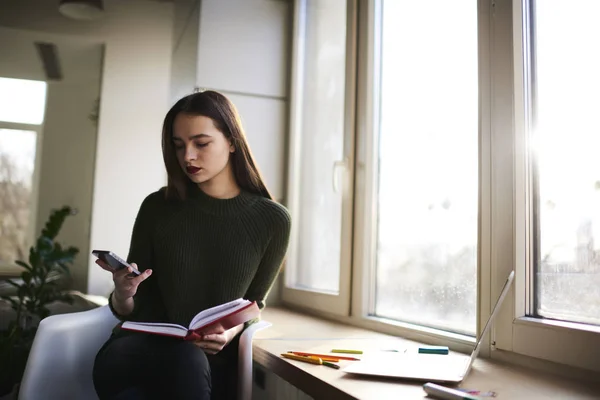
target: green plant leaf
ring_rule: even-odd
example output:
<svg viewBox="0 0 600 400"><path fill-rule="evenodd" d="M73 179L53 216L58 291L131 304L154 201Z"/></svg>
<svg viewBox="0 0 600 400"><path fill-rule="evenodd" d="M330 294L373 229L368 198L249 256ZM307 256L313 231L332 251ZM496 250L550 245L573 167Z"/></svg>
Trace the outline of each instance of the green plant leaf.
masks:
<svg viewBox="0 0 600 400"><path fill-rule="evenodd" d="M78 253L79 255L79 249L75 247L71 246L65 250L65 254L67 254L72 257L75 257Z"/></svg>
<svg viewBox="0 0 600 400"><path fill-rule="evenodd" d="M65 206L60 209L52 211L50 216L41 235L53 240L58 234L67 216L71 214L72 210L69 206Z"/></svg>
<svg viewBox="0 0 600 400"><path fill-rule="evenodd" d="M53 249L53 242L50 238L45 236L42 236L38 238L37 245L37 251L41 254L46 254L52 251Z"/></svg>
<svg viewBox="0 0 600 400"><path fill-rule="evenodd" d="M23 285L21 287L20 285L17 291L18 297L21 298L27 297L30 293L29 289L27 286Z"/></svg>
<svg viewBox="0 0 600 400"><path fill-rule="evenodd" d="M28 264L25 262L20 260L16 260L15 263L20 266L29 271L33 270L32 269L32 267Z"/></svg>
<svg viewBox="0 0 600 400"><path fill-rule="evenodd" d="M40 262L40 255L38 251L33 247L31 247L29 256L29 260L30 264L34 270L39 268Z"/></svg>
<svg viewBox="0 0 600 400"><path fill-rule="evenodd" d="M24 271L21 275L21 276L23 280L26 284L30 284L30 283L32 279L32 275L30 271Z"/></svg>
<svg viewBox="0 0 600 400"><path fill-rule="evenodd" d="M35 323L51 314L47 306L54 301L60 301L69 303L74 300L68 295L62 292L59 284L61 277L70 274L70 267L79 251L76 247L66 247L54 241L58 235L67 217L73 215L70 207L66 206L52 211L40 235L36 240L35 245L29 248L28 265L26 261L19 260L15 262L24 269L21 273L22 282L8 281L10 285L17 289L17 296L5 298L17 312L19 322L29 317L29 324L34 324L26 329L21 329L20 322L15 325L14 333L15 343L32 339L36 329Z"/></svg>

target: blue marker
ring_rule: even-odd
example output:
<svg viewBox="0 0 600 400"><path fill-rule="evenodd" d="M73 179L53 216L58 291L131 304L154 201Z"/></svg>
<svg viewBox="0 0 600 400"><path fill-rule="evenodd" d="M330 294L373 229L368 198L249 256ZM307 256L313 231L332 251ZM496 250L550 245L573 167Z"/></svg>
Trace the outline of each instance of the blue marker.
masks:
<svg viewBox="0 0 600 400"><path fill-rule="evenodd" d="M449 353L449 348L446 346L422 346L418 348L418 353L429 354L444 354L444 355Z"/></svg>

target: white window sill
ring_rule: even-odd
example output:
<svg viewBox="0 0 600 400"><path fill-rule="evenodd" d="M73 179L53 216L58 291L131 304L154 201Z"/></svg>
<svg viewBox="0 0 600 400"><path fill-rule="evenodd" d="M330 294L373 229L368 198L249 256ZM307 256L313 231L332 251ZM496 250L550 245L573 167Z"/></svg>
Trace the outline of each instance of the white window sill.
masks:
<svg viewBox="0 0 600 400"><path fill-rule="evenodd" d="M349 377L341 371L282 358L281 353L292 350L322 353L334 347L359 348L372 353L391 346L408 347L418 344L400 338L350 326L346 323L333 322L321 317L311 316L281 307L267 307L262 314L263 319L273 324L270 328L257 332L253 344L255 363L261 368L274 373L313 398L367 399L396 398L418 399L426 397L422 387L423 382L358 378ZM501 398L532 398L580 400L597 399L600 392L600 385L569 379L517 365L518 363L509 364L481 357L474 363L472 372L459 387L465 387L496 391ZM272 398L273 392L265 393L265 398ZM266 387L270 387L268 381Z"/></svg>
<svg viewBox="0 0 600 400"><path fill-rule="evenodd" d="M554 329L563 331L567 331L574 332L572 331L588 332L593 333L600 334L600 326L576 323L556 320L536 318L530 317L521 317L515 319L514 323L519 325L530 326L534 326L540 328Z"/></svg>

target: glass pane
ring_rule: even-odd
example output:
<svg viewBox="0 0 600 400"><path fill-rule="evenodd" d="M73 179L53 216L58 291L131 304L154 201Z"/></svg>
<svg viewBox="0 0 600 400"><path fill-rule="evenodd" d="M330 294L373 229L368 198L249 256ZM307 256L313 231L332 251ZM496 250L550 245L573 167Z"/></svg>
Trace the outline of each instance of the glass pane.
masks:
<svg viewBox="0 0 600 400"><path fill-rule="evenodd" d="M573 321L600 324L600 158L600 121L597 114L600 109L600 59L596 50L600 42L600 25L597 20L600 10L600 2L593 0L573 0L568 3L558 0L544 0L535 3L535 39L536 89L535 108L537 119L534 142L537 153L538 167L537 172L539 201L537 205L539 218L538 259L536 287L537 295L537 312L539 316Z"/></svg>
<svg viewBox="0 0 600 400"><path fill-rule="evenodd" d="M11 264L17 259L23 259L27 254L27 236L30 212L32 189L32 181L35 162L36 144L37 137L35 132L4 129L0 129L0 264Z"/></svg>
<svg viewBox="0 0 600 400"><path fill-rule="evenodd" d="M383 2L382 60L379 165L378 226L375 313L379 316L474 335L476 331L478 187L478 66L477 43L477 1L436 1L388 0Z"/></svg>
<svg viewBox="0 0 600 400"><path fill-rule="evenodd" d="M333 187L334 163L343 158L346 45L346 0L308 0L305 26L303 92L301 120L300 170L299 195L299 215L295 216L295 222L299 224L298 249L292 285L296 287L335 292L339 291L342 209L342 191L336 192Z"/></svg>
<svg viewBox="0 0 600 400"><path fill-rule="evenodd" d="M31 124L39 125L43 122L46 98L46 82L17 79L0 78L0 121Z"/></svg>

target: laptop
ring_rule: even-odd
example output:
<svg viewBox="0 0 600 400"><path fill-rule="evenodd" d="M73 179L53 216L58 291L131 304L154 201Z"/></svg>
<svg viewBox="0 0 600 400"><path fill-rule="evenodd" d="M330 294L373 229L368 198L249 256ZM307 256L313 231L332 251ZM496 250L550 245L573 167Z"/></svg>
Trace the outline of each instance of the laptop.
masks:
<svg viewBox="0 0 600 400"><path fill-rule="evenodd" d="M470 371L473 363L477 357L481 347L483 339L487 334L514 280L514 271L510 272L502 291L487 322L481 335L476 342L470 357L463 355L444 355L415 353L391 356L387 355L376 356L371 358L364 358L359 362L351 363L340 371L353 375L381 377L444 383L461 383Z"/></svg>

